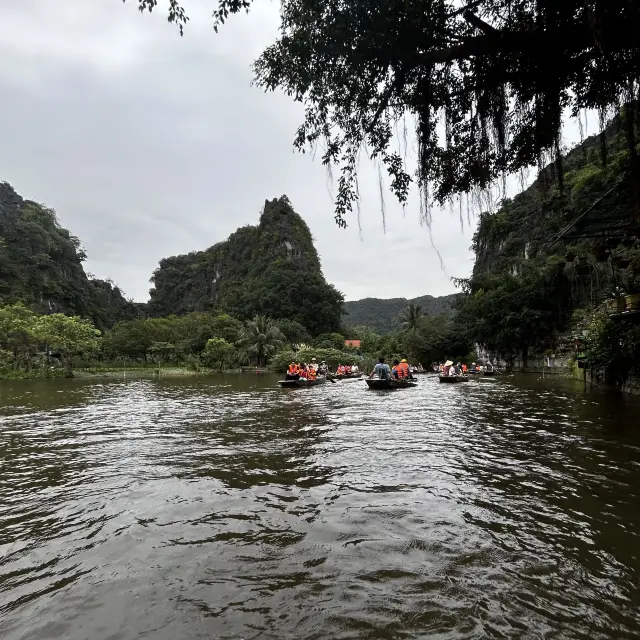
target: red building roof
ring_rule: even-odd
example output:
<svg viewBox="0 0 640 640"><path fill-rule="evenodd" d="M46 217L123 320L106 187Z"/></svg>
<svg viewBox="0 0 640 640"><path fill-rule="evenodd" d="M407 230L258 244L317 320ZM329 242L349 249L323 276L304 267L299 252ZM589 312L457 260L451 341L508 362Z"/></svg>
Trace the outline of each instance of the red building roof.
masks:
<svg viewBox="0 0 640 640"><path fill-rule="evenodd" d="M361 340L357 339L358 340L345 340L345 346L359 348L361 344Z"/></svg>

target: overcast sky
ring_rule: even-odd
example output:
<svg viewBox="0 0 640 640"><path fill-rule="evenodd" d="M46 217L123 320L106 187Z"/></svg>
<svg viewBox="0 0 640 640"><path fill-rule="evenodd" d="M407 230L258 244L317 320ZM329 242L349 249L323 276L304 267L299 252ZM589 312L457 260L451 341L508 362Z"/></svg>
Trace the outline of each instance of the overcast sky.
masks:
<svg viewBox="0 0 640 640"><path fill-rule="evenodd" d="M134 0L25 0L0 0L0 179L9 182L24 197L54 207L62 224L81 239L89 256L84 269L101 278L113 278L129 296L141 302L148 298L149 278L161 258L204 248L224 239L239 226L257 223L264 200L286 194L312 230L326 278L351 300L367 297L413 297L426 294L441 295L455 291L449 277L469 275L473 261L470 245L474 222L461 230L459 210L434 212L433 239L444 259L444 271L425 226L421 225L416 193L404 212L389 192L386 197L386 233L383 229L377 169L364 162L361 169L361 231L353 214L345 231L334 225L332 189L321 161L292 150L295 129L302 119L301 106L279 93L266 94L251 85L251 63L277 34L279 2L258 2L250 14L234 16L216 35L212 29L213 0L184 0L191 20L182 39L163 13L139 15Z"/></svg>

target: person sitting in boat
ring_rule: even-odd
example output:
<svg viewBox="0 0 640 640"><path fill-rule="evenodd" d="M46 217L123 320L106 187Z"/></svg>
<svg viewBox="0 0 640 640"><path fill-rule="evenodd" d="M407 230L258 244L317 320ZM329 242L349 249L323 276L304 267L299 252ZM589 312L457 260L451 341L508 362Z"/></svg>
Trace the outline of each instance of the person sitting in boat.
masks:
<svg viewBox="0 0 640 640"><path fill-rule="evenodd" d="M467 374L468 370L467 366L464 362L462 365L462 372L463 374Z"/></svg>
<svg viewBox="0 0 640 640"><path fill-rule="evenodd" d="M344 371L346 375L350 375L351 373L351 366L349 365L345 365L344 370Z"/></svg>
<svg viewBox="0 0 640 640"><path fill-rule="evenodd" d="M398 373L398 379L405 380L412 377L410 371L408 363L406 359L402 359L400 363L399 363L397 367Z"/></svg>
<svg viewBox="0 0 640 640"><path fill-rule="evenodd" d="M391 375L390 369L384 358L380 357L378 362L369 376L371 379L375 374L380 379L390 379Z"/></svg>
<svg viewBox="0 0 640 640"><path fill-rule="evenodd" d="M299 365L299 374L300 378L305 379L307 378L307 373L308 371L306 363L305 364Z"/></svg>
<svg viewBox="0 0 640 640"><path fill-rule="evenodd" d="M313 366L308 367L307 375L307 379L311 381L316 379L317 375L317 373Z"/></svg>
<svg viewBox="0 0 640 640"><path fill-rule="evenodd" d="M391 376L396 379L398 379L399 378L398 369L399 364L400 366L400 362L398 359L394 359L393 362L393 366L391 370Z"/></svg>
<svg viewBox="0 0 640 640"><path fill-rule="evenodd" d="M359 373L359 369L357 365L354 363L351 367L351 372L355 374Z"/></svg>
<svg viewBox="0 0 640 640"><path fill-rule="evenodd" d="M310 367L311 368L317 373L319 367L316 361L316 358L312 358L311 364Z"/></svg>
<svg viewBox="0 0 640 640"><path fill-rule="evenodd" d="M294 362L289 365L285 379L288 380L298 380L300 376L299 371L298 365Z"/></svg>
<svg viewBox="0 0 640 640"><path fill-rule="evenodd" d="M327 365L325 361L321 361L318 371L318 373L322 375L326 375L328 371L328 369Z"/></svg>

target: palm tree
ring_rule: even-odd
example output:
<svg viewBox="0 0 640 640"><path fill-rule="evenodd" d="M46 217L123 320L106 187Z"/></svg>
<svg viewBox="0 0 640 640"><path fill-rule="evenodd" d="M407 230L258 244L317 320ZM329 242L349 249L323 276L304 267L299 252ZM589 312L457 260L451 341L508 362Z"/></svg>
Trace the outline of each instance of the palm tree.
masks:
<svg viewBox="0 0 640 640"><path fill-rule="evenodd" d="M400 317L402 324L401 323L402 328L408 331L415 331L419 326L421 319L425 314L420 306L414 303L410 303L403 311Z"/></svg>
<svg viewBox="0 0 640 640"><path fill-rule="evenodd" d="M265 316L257 315L251 320L246 321L237 344L238 348L242 350L243 354L259 366L264 366L268 358L277 352L278 349L285 344L287 340L273 320Z"/></svg>

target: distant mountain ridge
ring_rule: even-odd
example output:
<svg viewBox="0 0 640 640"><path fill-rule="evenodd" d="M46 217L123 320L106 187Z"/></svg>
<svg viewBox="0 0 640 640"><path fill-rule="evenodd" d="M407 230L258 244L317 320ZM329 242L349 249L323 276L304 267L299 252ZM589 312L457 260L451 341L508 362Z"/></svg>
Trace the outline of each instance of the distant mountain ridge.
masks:
<svg viewBox="0 0 640 640"><path fill-rule="evenodd" d="M427 315L436 315L452 313L454 302L459 294L450 294L443 296L435 297L430 295L426 295L411 299L399 298L382 299L378 298L367 298L356 301L348 301L344 303L343 324L347 326L365 326L380 334L387 334L399 328L400 324L399 314L411 303L420 306Z"/></svg>

